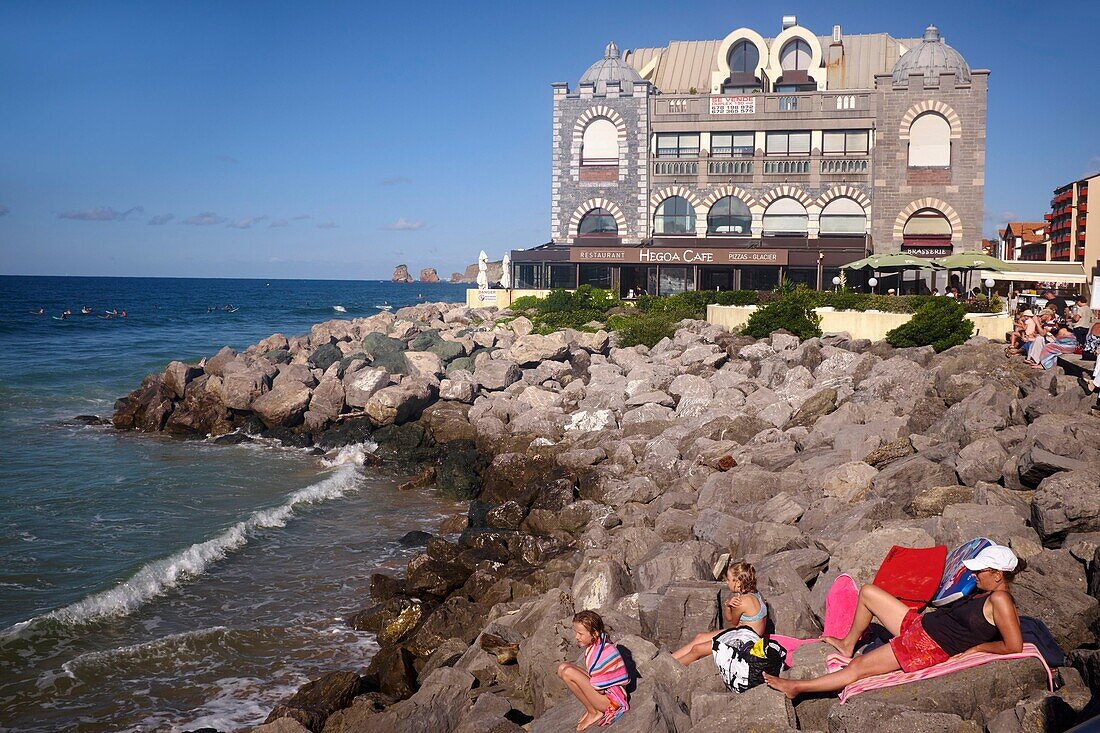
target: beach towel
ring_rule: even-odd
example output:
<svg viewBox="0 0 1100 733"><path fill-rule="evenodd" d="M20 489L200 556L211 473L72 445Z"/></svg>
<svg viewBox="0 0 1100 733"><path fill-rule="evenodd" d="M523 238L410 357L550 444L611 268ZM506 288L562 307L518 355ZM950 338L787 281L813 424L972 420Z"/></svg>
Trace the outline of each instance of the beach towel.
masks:
<svg viewBox="0 0 1100 733"><path fill-rule="evenodd" d="M948 549L943 545L930 548L910 548L899 546L891 547L880 567L873 581L875 585L891 594L913 609L919 611L930 602L936 593L944 570Z"/></svg>
<svg viewBox="0 0 1100 733"><path fill-rule="evenodd" d="M851 576L847 574L841 574L833 582L826 596L823 635L841 638L848 633L852 625L859 598L859 590ZM789 661L794 652L804 644L819 642L820 638L802 639L772 633L769 638L780 644L786 651L785 666L791 666Z"/></svg>
<svg viewBox="0 0 1100 733"><path fill-rule="evenodd" d="M981 652L959 654L939 664L912 672L897 671L865 678L848 685L839 693L839 700L842 704L855 695L874 690L893 687L913 682L940 677L955 672L997 661L1032 658L1039 659L1047 673L1049 689L1053 692L1053 678L1050 668L1040 652L1033 644L1025 643L1021 652L1014 654L996 654ZM826 667L830 673L844 668L852 659L838 654L831 654L826 659Z"/></svg>
<svg viewBox="0 0 1100 733"><path fill-rule="evenodd" d="M607 697L609 705L599 725L603 726L610 725L629 709L625 687L629 682L629 672L617 647L608 640L606 636L602 636L597 641L586 648L583 655L582 663L589 676L591 685Z"/></svg>

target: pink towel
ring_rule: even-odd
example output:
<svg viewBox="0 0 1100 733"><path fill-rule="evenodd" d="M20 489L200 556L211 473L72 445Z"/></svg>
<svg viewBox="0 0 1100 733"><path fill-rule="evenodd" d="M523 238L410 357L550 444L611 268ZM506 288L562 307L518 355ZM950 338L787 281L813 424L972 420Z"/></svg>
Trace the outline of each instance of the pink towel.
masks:
<svg viewBox="0 0 1100 733"><path fill-rule="evenodd" d="M842 704L854 695L873 690L892 687L912 682L939 677L954 672L975 667L994 661L1032 658L1039 659L1048 675L1048 684L1053 692L1053 682L1051 670L1037 648L1033 644L1025 643L1021 652L1014 654L995 654L983 652L957 655L940 664L909 673L897 671L865 678L848 685L839 693L839 700ZM826 659L826 667L831 673L846 667L851 659L838 654L831 654Z"/></svg>
<svg viewBox="0 0 1100 733"><path fill-rule="evenodd" d="M625 685L630 682L629 672L616 646L604 635L584 650L582 661L594 688L604 694L608 699L609 705L599 725L606 726L614 722L629 709L628 698L625 691Z"/></svg>

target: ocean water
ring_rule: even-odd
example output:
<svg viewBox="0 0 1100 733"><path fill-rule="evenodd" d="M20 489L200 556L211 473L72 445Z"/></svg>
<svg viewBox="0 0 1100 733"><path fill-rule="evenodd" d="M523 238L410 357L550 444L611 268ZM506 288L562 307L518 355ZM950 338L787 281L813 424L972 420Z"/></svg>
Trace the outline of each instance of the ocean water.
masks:
<svg viewBox="0 0 1100 733"><path fill-rule="evenodd" d="M0 731L182 731L209 725L227 732L257 724L282 696L321 671L365 668L375 647L372 636L350 631L341 618L366 604L370 573L401 567L412 551L398 541L410 529L436 530L442 519L462 509L427 492L397 492L401 477L362 465L363 445L328 456L258 444L230 446L113 431L72 420L78 415L110 416L113 402L172 359L197 359L227 345L240 349L276 331L295 336L324 319L373 315L386 302L396 308L423 300L462 301L465 285L341 281L0 277L0 449ZM111 309L126 309L126 319L98 317ZM77 313L64 321L52 318L67 307ZM78 314L86 304L95 314Z"/></svg>

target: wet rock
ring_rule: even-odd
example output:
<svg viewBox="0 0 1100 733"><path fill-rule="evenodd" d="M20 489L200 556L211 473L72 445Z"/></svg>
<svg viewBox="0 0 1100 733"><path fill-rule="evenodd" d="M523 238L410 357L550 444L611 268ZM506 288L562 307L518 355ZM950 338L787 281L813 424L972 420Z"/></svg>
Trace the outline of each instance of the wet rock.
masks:
<svg viewBox="0 0 1100 733"><path fill-rule="evenodd" d="M163 429L175 406L173 400L174 392L165 385L160 374L146 376L139 388L126 397L116 401L112 423L119 430L137 430L145 432L157 432Z"/></svg>
<svg viewBox="0 0 1100 733"><path fill-rule="evenodd" d="M323 728L326 720L334 712L348 706L360 690L361 686L359 675L353 672L332 672L308 683L299 689L293 696L276 706L264 723L269 724L279 718L287 717L295 720L314 733L319 733Z"/></svg>

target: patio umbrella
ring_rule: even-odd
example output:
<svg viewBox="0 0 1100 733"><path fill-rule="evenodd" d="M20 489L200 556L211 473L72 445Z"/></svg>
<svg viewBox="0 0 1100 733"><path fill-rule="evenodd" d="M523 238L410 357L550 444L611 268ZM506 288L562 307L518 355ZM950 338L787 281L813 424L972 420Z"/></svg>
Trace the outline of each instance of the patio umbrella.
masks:
<svg viewBox="0 0 1100 733"><path fill-rule="evenodd" d="M904 281L904 272L908 270L925 271L935 271L944 269L930 260L901 253L882 255L876 267L878 271L899 273L899 290Z"/></svg>
<svg viewBox="0 0 1100 733"><path fill-rule="evenodd" d="M843 266L843 269L851 269L856 270L868 267L875 268L879 261L886 255L880 254L874 254L864 258L847 264Z"/></svg>
<svg viewBox="0 0 1100 733"><path fill-rule="evenodd" d="M966 287L969 288L969 279L970 273L976 270L984 270L998 272L1004 272L1004 264L1001 260L981 252L959 252L933 261L948 270L958 270L967 272Z"/></svg>

